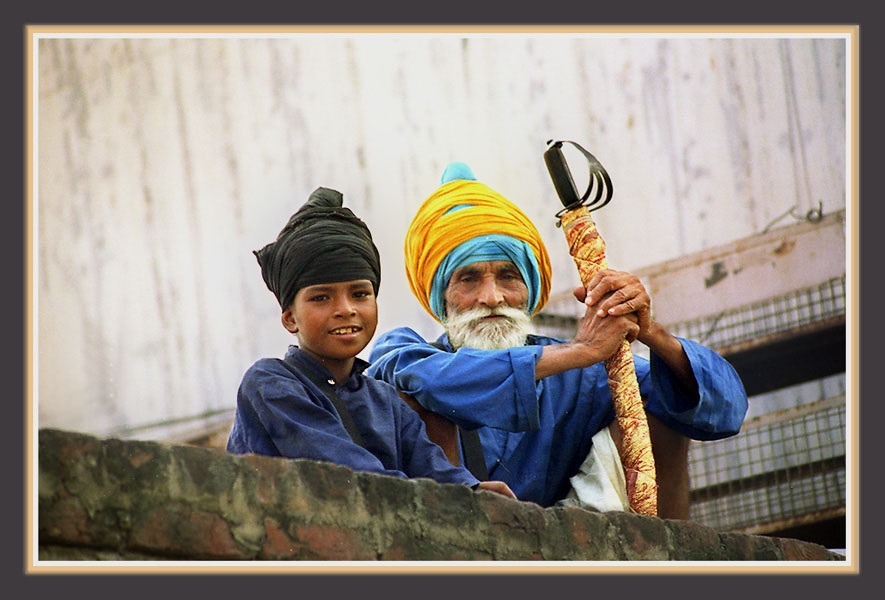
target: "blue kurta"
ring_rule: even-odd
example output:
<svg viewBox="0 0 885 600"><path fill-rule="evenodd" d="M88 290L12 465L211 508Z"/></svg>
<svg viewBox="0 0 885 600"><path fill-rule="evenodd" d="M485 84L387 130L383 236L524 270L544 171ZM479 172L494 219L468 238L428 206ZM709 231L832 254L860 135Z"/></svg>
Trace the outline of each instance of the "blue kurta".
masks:
<svg viewBox="0 0 885 600"><path fill-rule="evenodd" d="M614 413L606 373L602 362L583 369L574 369L535 381L535 366L545 345L563 342L546 336L529 336L526 346L500 350L477 350L464 348L452 353L434 348L410 328L397 328L380 336L371 351L368 375L389 382L427 408L466 428L478 428L490 479L505 481L519 498L549 507L569 492L569 477L575 474L589 452L592 436L613 421ZM699 401L686 395L668 365L652 353L650 361L634 355L637 379L648 412L687 437L709 441L737 434L748 408L745 391L733 367L718 354L694 342L680 338L698 384ZM438 339L450 350L445 334Z"/></svg>
<svg viewBox="0 0 885 600"><path fill-rule="evenodd" d="M265 358L258 361L247 370L239 387L234 425L227 443L227 451L236 454L251 453L292 458L302 458L334 462L354 469L402 477L429 477L439 482L473 485L479 482L467 470L450 464L441 449L427 438L423 421L397 394L392 386L361 374L367 363L358 359L350 376L335 387L336 393L349 410L366 446L362 448L352 440L328 397L302 374L280 359ZM332 380L331 372L312 357L292 345L285 357Z"/></svg>

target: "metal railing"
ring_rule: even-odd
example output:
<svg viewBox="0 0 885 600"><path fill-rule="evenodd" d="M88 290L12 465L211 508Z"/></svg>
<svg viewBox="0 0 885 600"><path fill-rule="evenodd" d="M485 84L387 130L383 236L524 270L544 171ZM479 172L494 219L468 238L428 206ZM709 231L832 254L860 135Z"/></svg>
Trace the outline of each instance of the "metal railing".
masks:
<svg viewBox="0 0 885 600"><path fill-rule="evenodd" d="M689 468L692 484L690 518L719 530L743 530L750 527L759 532L777 529L787 523L810 522L844 508L845 504L846 408L844 395L756 417L746 421L740 434L728 439L710 442L692 442L689 452Z"/></svg>

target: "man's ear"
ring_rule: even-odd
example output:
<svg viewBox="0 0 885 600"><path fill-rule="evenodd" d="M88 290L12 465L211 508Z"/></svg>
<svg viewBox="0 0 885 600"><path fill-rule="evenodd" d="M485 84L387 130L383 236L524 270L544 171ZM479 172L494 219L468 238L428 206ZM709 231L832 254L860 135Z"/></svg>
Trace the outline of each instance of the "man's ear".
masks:
<svg viewBox="0 0 885 600"><path fill-rule="evenodd" d="M295 320L294 314L291 307L282 312L281 320L282 324L286 330L295 335L298 331L298 326Z"/></svg>

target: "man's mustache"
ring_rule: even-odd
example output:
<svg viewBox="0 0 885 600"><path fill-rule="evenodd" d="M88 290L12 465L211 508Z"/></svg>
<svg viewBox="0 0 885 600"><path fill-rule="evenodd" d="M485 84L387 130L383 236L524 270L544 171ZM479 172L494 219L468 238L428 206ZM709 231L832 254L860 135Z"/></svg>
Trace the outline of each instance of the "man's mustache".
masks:
<svg viewBox="0 0 885 600"><path fill-rule="evenodd" d="M494 308L486 307L481 307L459 311L452 315L452 318L462 322L478 322L485 318L494 316L506 318L512 321L520 317L524 311L517 308L503 306Z"/></svg>

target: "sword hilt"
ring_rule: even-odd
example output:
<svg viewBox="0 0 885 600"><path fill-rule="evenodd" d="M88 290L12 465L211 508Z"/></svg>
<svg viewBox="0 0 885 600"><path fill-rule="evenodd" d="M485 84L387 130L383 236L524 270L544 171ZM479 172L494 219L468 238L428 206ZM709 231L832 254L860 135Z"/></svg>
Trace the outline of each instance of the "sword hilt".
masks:
<svg viewBox="0 0 885 600"><path fill-rule="evenodd" d="M597 210L610 202L613 194L613 187L610 177L600 162L590 153L575 142L548 140L548 147L544 154L545 163L563 208L556 213L558 227L561 217L566 212L585 205L589 211ZM580 197L562 150L563 143L571 144L581 152L587 160L590 174L587 190ZM593 199L588 201L594 188L595 192Z"/></svg>

